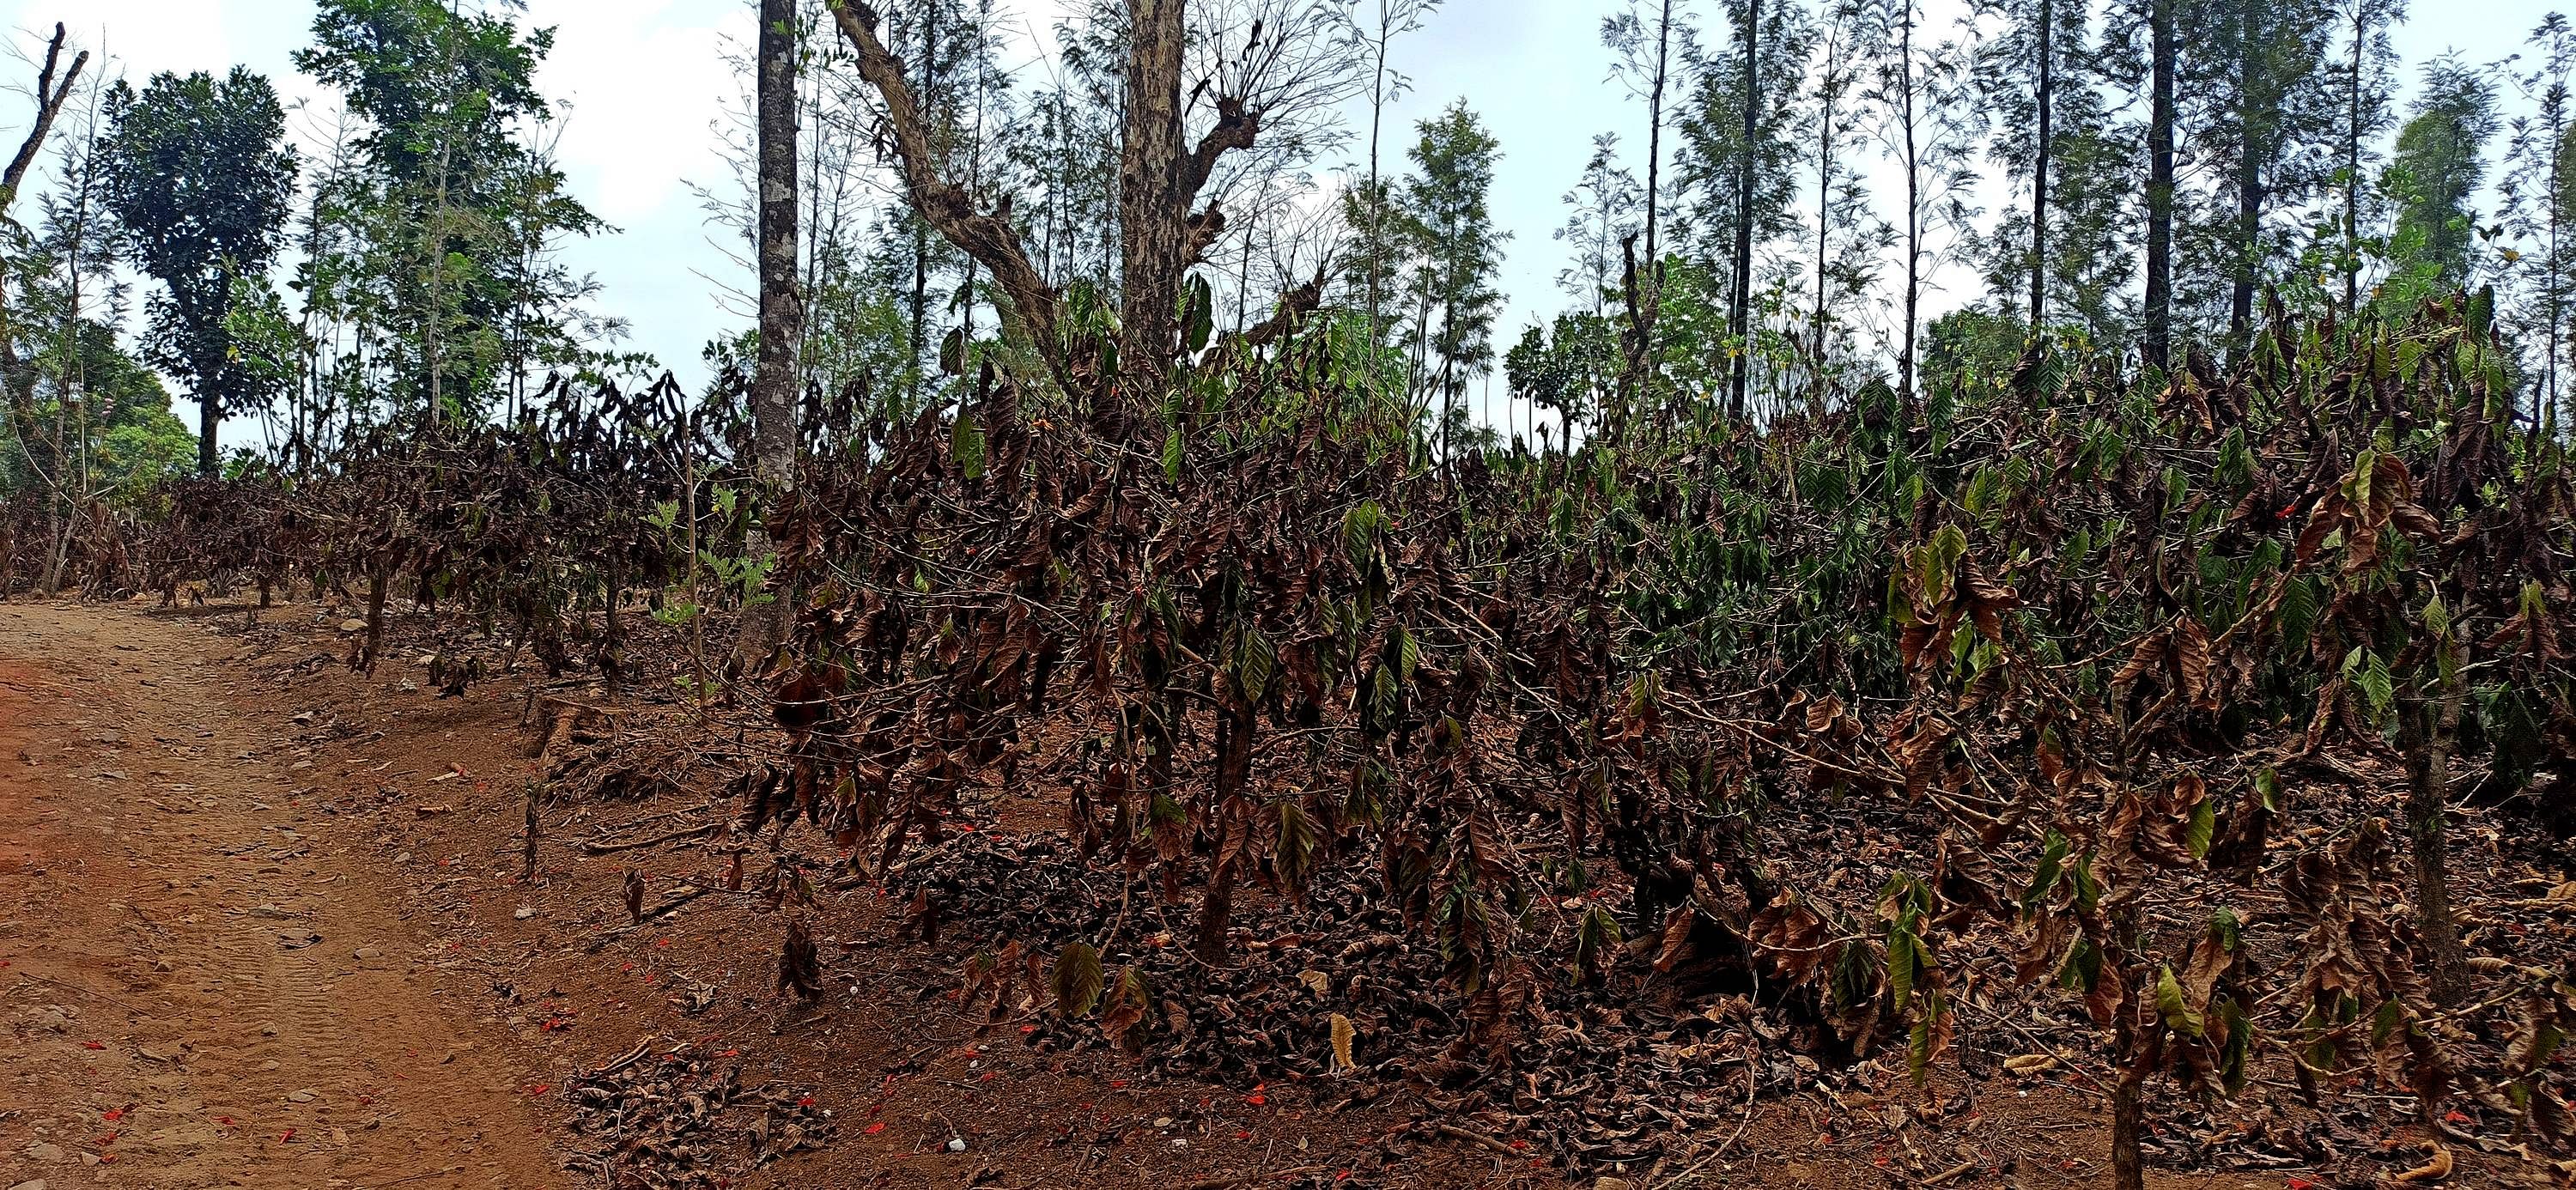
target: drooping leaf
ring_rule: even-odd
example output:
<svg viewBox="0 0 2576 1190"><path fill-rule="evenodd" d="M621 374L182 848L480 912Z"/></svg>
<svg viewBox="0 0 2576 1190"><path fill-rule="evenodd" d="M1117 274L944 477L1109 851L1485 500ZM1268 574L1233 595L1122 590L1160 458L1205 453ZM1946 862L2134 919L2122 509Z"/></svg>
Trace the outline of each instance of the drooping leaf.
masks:
<svg viewBox="0 0 2576 1190"><path fill-rule="evenodd" d="M1077 941L1066 944L1057 956L1052 973L1052 988L1058 1011L1071 1018L1087 1015L1099 1002L1103 989L1103 971L1099 951L1088 943Z"/></svg>

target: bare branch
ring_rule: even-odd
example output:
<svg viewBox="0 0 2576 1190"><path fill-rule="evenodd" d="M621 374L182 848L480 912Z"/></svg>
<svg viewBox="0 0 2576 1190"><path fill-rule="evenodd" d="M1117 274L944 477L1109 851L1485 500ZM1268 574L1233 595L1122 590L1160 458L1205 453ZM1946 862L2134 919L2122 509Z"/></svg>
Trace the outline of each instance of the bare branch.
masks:
<svg viewBox="0 0 2576 1190"><path fill-rule="evenodd" d="M1064 363L1058 331L1062 299L1031 264L1011 223L1001 215L978 212L967 190L941 175L926 125L903 68L877 35L878 14L862 0L840 0L829 5L834 21L855 52L860 75L880 94L900 161L906 188L920 214L939 233L993 272L1040 355L1062 383Z"/></svg>
<svg viewBox="0 0 2576 1190"><path fill-rule="evenodd" d="M89 57L87 50L79 52L57 84L55 76L67 38L65 26L58 21L49 44L34 96L37 104L33 125L0 179L0 217L12 207L21 186L56 118L67 103L69 95Z"/></svg>

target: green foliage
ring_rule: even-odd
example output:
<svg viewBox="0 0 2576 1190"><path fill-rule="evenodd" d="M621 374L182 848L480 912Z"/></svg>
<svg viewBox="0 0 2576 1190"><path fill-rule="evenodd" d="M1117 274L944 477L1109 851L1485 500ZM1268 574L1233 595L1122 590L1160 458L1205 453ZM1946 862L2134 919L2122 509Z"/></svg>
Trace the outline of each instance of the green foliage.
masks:
<svg viewBox="0 0 2576 1190"><path fill-rule="evenodd" d="M622 334L622 326L580 310L593 285L554 259L561 240L602 230L603 223L566 190L565 179L544 148L551 108L534 83L534 72L553 47L551 29L521 30L507 15L463 10L436 0L325 0L314 17L313 45L295 54L297 66L338 91L364 126L353 144L357 157L333 179L331 200L317 219L332 223L326 258L312 263L312 294L324 295L338 319L372 330L379 347L366 362L375 385L358 399L437 420L482 414L507 394L521 395L532 374L579 361L589 343Z"/></svg>
<svg viewBox="0 0 2576 1190"><path fill-rule="evenodd" d="M2469 204L2485 178L2484 149L2498 125L2491 86L2474 71L2445 60L2430 65L2410 118L2400 130L2394 154L2382 184L2399 208L2394 282L2402 284L2410 295L2436 293L2441 286L2457 286L2469 276L2477 215Z"/></svg>
<svg viewBox="0 0 2576 1190"><path fill-rule="evenodd" d="M104 196L139 267L160 285L150 303L149 359L187 382L203 411L200 468L213 470L219 418L258 408L285 386L293 353L278 352L273 298L263 276L277 249L295 183L299 160L284 140L284 112L269 79L238 66L220 81L207 73L154 75L140 92L120 81L107 98L108 137L102 147Z"/></svg>

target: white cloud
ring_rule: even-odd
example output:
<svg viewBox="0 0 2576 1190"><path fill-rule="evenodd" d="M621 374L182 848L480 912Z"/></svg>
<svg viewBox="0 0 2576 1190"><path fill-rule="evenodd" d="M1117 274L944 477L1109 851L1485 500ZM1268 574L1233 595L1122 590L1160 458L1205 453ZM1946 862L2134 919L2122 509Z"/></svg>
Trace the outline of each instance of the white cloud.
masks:
<svg viewBox="0 0 2576 1190"><path fill-rule="evenodd" d="M223 71L236 61L226 15L219 6L175 3L164 0L91 0L70 6L55 0L7 0L8 27L25 50L39 55L55 21L65 24L71 43L93 51L92 67L111 55L126 74L139 78L160 71Z"/></svg>
<svg viewBox="0 0 2576 1190"><path fill-rule="evenodd" d="M539 74L539 84L565 115L561 154L575 193L612 224L641 222L668 204L692 202L685 181L713 182L723 167L711 123L720 115L720 98L739 88L723 55L727 36L737 45L752 35L752 6L744 0L670 0L621 6L614 12L592 0L534 0L526 23L557 28L553 53Z"/></svg>

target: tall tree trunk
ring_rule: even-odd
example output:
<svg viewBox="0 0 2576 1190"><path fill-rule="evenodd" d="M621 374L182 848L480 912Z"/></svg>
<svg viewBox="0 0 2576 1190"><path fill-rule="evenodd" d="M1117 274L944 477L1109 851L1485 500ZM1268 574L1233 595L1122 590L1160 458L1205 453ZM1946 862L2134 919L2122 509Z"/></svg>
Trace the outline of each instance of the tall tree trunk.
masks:
<svg viewBox="0 0 2576 1190"><path fill-rule="evenodd" d="M1369 146L1369 188L1370 220L1366 282L1366 296L1370 347L1374 351L1381 333L1381 250L1385 216L1380 174L1380 148L1382 117L1386 99L1386 52L1391 33L1392 11L1389 0L1378 0L1379 18L1378 35L1374 43L1374 66Z"/></svg>
<svg viewBox="0 0 2576 1190"><path fill-rule="evenodd" d="M1126 74L1127 108L1120 170L1123 283L1119 356L1122 389L1131 401L1156 402L1178 337L1180 288L1187 258L1187 205L1196 187L1185 187L1181 79L1186 37L1183 0L1128 0L1131 45Z"/></svg>
<svg viewBox="0 0 2576 1190"><path fill-rule="evenodd" d="M1734 277L1730 299L1729 329L1738 346L1731 367L1727 413L1730 420L1740 422L1746 418L1751 348L1749 305L1754 215L1752 209L1754 162L1759 123L1757 113L1761 0L1748 0L1743 33L1743 134L1737 167Z"/></svg>
<svg viewBox="0 0 2576 1190"><path fill-rule="evenodd" d="M2256 11L2260 0L2240 0L2238 37L2239 139L2236 175L2237 205L2236 257L2231 293L2230 339L2239 352L2249 345L2255 283L2255 265L2261 221L2261 173L2263 132L2257 110L2258 67L2255 40L2259 25Z"/></svg>
<svg viewBox="0 0 2576 1190"><path fill-rule="evenodd" d="M2147 194L2149 213L2146 249L2144 363L2160 372L2169 367L2171 346L2171 302L2175 150L2175 0L2153 0L2151 15L2152 71L2149 141L2150 171Z"/></svg>
<svg viewBox="0 0 2576 1190"><path fill-rule="evenodd" d="M6 218L56 119L67 105L69 95L90 57L88 50L78 52L67 70L56 76L68 37L64 24L56 23L33 94L36 106L29 129L17 150L0 175L0 218ZM5 299L6 270L0 270L0 390L5 390L8 411L21 436L35 433L33 393L36 382L36 363L18 355L19 338L9 321L9 304Z"/></svg>
<svg viewBox="0 0 2576 1190"><path fill-rule="evenodd" d="M2360 182L2360 152L2362 111L2365 81L2363 75L2367 30L2365 6L2356 2L2354 7L2344 159L2342 229L2344 244L2344 307L2348 315L2358 310L2359 243L2358 228L2358 201Z"/></svg>
<svg viewBox="0 0 2576 1190"><path fill-rule="evenodd" d="M2054 71L2053 36L2053 0L2039 0L2037 27L2036 96L2036 132L2032 197L2032 252L2030 282L2030 326L2035 336L2043 324L2048 251L2047 216L2049 193L2049 169L2054 149L2052 132Z"/></svg>
<svg viewBox="0 0 2576 1190"><path fill-rule="evenodd" d="M923 387L928 287L930 226L917 211L913 220L913 286L910 298L910 318L909 343L912 365L909 381L910 396L916 407L920 404ZM936 67L937 50L936 5L922 5L919 32L921 48L921 101L924 116L935 120L938 106Z"/></svg>
<svg viewBox="0 0 2576 1190"><path fill-rule="evenodd" d="M761 0L756 80L758 183L757 210L759 317L758 353L751 395L753 471L761 489L761 513L746 533L746 553L754 559L770 555L771 545L763 520L792 481L796 440L795 418L803 313L798 286L798 157L796 0ZM743 609L735 657L746 672L766 659L784 637L792 606L783 589L768 604Z"/></svg>
<svg viewBox="0 0 2576 1190"><path fill-rule="evenodd" d="M445 320L444 307L449 193L456 107L465 98L453 96L441 122L439 164L432 213L424 230L424 253L431 265L423 329L428 384L427 423L435 427L444 419L443 355ZM442 77L454 78L458 50L453 29L440 33L447 52Z"/></svg>
<svg viewBox="0 0 2576 1190"><path fill-rule="evenodd" d="M1646 212L1645 231L1646 263L1647 331L1650 336L1662 277L1658 239L1660 204L1659 184L1661 113L1666 86L1673 0L1662 0L1654 74L1649 100L1649 157L1646 184Z"/></svg>
<svg viewBox="0 0 2576 1190"><path fill-rule="evenodd" d="M1906 256L1903 307L1903 328L1898 360L1900 420L1904 426L1912 426L1922 258L1921 205L1922 176L1915 101L1916 79L1911 44L1918 0L1898 0L1902 7L1900 14L1899 68L1906 179Z"/></svg>
<svg viewBox="0 0 2576 1190"><path fill-rule="evenodd" d="M1831 184L1833 175L1834 119L1834 96L1831 90L1831 74L1837 67L1837 48L1828 46L1825 62L1828 79L1819 120L1819 199L1815 277L1815 299L1812 322L1811 390L1822 382L1826 354L1827 272L1831 218Z"/></svg>
<svg viewBox="0 0 2576 1190"><path fill-rule="evenodd" d="M2549 213L2547 225L2547 263L2542 272L2546 286L2547 310L2547 336L2543 395L2533 423L2547 426L2554 438L2560 387L2560 349L2564 327L2564 301L2567 285L2566 260L2561 247L2561 215L2565 201L2565 171L2562 157L2565 146L2564 120L2554 117L2550 121L2548 159L2548 184L2545 190Z"/></svg>
<svg viewBox="0 0 2576 1190"><path fill-rule="evenodd" d="M1124 68L1117 219L1099 221L1102 245L1121 262L1120 387L1133 403L1157 400L1178 339L1180 289L1186 268L1224 229L1224 219L1215 207L1194 213L1191 208L1223 154L1256 145L1265 113L1254 97L1219 94L1211 100L1217 118L1192 147L1183 146L1181 78L1185 47L1184 0L1126 0L1130 34ZM1056 331L1064 299L1031 265L1016 226L1003 214L976 211L970 192L943 174L927 119L902 64L877 36L878 13L866 0L836 0L828 12L856 53L858 71L884 101L885 126L901 163L904 185L914 207L934 229L990 270L1047 369L1070 391L1080 384Z"/></svg>

